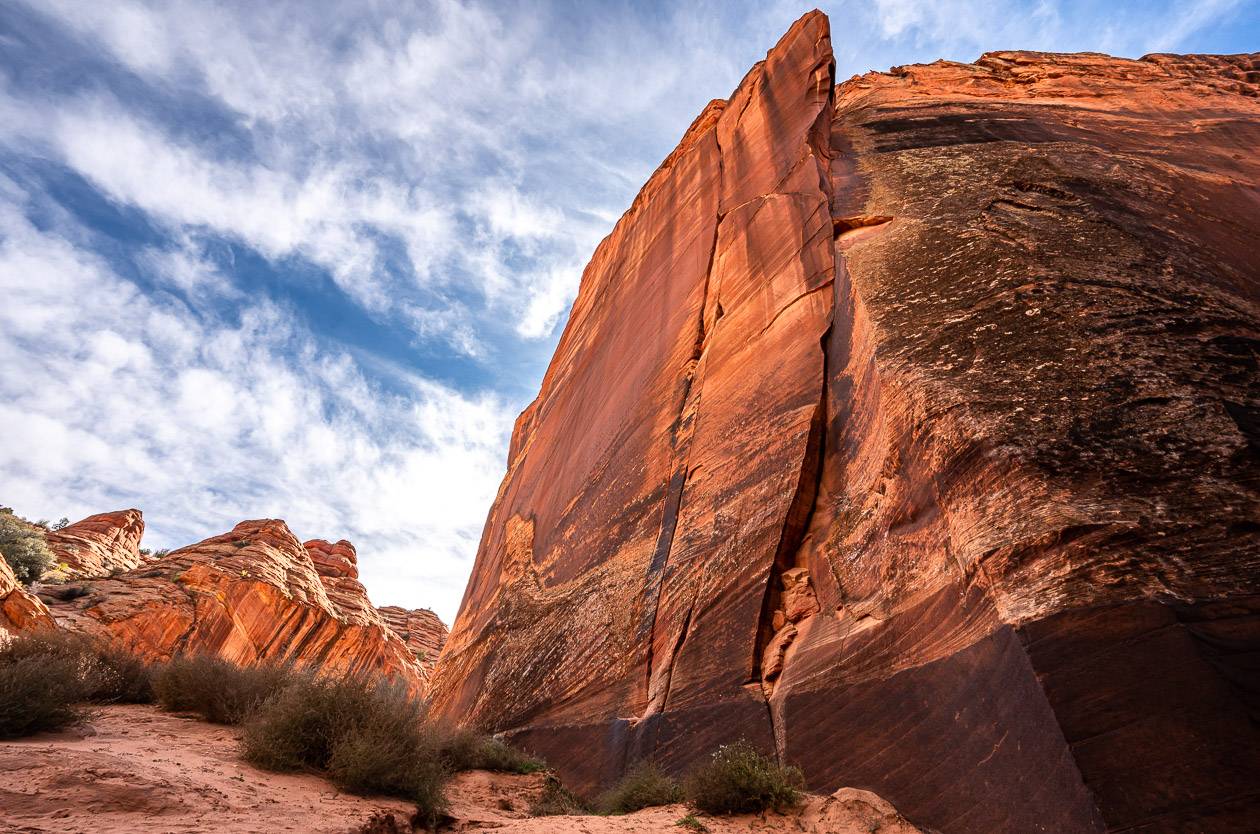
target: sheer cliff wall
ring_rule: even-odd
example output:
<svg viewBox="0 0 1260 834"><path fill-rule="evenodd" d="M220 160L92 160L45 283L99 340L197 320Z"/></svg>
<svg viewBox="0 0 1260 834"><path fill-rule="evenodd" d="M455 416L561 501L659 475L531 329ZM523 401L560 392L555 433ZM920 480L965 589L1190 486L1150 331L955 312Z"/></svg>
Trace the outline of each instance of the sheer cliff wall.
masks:
<svg viewBox="0 0 1260 834"><path fill-rule="evenodd" d="M803 766L813 788L871 788L917 823L947 832L1241 831L1260 814L1254 775L1260 772L1260 581L1257 351L1260 346L1260 56L1149 56L1140 60L1012 52L870 74L835 85L827 19L815 12L799 20L728 99L707 106L594 255L537 400L522 414L465 598L432 682L436 710L509 735L544 755L580 787L594 789L645 757L676 771L738 736Z"/></svg>

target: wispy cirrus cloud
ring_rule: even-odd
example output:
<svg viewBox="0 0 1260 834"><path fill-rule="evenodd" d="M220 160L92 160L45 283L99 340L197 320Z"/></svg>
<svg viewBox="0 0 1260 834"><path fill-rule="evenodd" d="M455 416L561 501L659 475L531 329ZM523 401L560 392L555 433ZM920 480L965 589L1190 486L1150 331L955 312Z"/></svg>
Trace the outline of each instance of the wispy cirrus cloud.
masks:
<svg viewBox="0 0 1260 834"><path fill-rule="evenodd" d="M0 275L4 275L4 303L0 316L0 420L0 467L9 493L75 517L123 504L145 508L156 545L179 545L253 517L284 517L302 537L349 537L371 553L363 568L380 597L408 603L387 589L423 587L447 617L460 592L470 553L503 467L502 451L515 411L493 394L468 395L414 376L402 392L388 392L373 384L349 355L322 348L290 323L290 312L270 304L254 305L234 323L204 319L173 299L143 294L102 261L73 244L73 230L42 231L8 206L0 210ZM182 263L179 268L199 282L214 270L211 265Z"/></svg>

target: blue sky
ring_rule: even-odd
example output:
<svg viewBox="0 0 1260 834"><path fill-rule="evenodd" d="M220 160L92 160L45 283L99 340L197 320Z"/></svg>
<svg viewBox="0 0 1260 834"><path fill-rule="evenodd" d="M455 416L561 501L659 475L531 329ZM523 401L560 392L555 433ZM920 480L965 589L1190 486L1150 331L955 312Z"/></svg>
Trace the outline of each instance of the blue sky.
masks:
<svg viewBox="0 0 1260 834"><path fill-rule="evenodd" d="M274 3L0 0L0 501L27 516L55 518L135 506L146 511L146 547L175 547L218 533L249 517L285 517L300 538L348 538L358 546L363 578L375 603L431 607L451 621L500 477L513 418L535 393L587 258L706 101L725 95L808 4L780 2L650 3ZM943 57L966 61L994 49L1093 50L1134 57L1151 51L1234 52L1260 50L1260 3L1224 0L1132 3L881 0L828 4L840 76Z"/></svg>

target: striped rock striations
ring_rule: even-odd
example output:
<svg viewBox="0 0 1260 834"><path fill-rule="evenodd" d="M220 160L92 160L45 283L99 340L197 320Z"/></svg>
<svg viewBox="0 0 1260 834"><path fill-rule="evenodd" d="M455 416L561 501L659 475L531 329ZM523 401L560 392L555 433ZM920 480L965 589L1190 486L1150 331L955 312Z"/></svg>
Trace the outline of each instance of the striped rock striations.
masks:
<svg viewBox="0 0 1260 834"><path fill-rule="evenodd" d="M106 576L138 567L146 561L139 548L144 529L143 514L136 508L94 515L47 534L47 543L54 556L54 568L45 576L46 580L60 581Z"/></svg>
<svg viewBox="0 0 1260 834"><path fill-rule="evenodd" d="M400 637L420 663L430 670L434 667L448 636L448 629L431 609L406 609L396 606L382 606L376 610L387 626Z"/></svg>
<svg viewBox="0 0 1260 834"><path fill-rule="evenodd" d="M13 635L54 627L53 619L44 603L20 584L8 562L0 555L0 641Z"/></svg>
<svg viewBox="0 0 1260 834"><path fill-rule="evenodd" d="M429 672L370 604L358 579L355 549L347 542L310 541L302 545L282 520L243 521L228 533L175 551L138 569L82 585L89 592L82 597L51 598L51 610L60 626L114 639L144 657L160 661L180 652L212 654L246 666L265 661L286 661L331 672L384 674L423 692Z"/></svg>
<svg viewBox="0 0 1260 834"><path fill-rule="evenodd" d="M709 104L594 254L538 397L517 420L506 473L431 691L436 710L508 735L541 753L581 789L608 783L639 758L678 770L740 735L803 767L813 789L850 785L878 792L918 825L946 832L1244 831L1259 818L1260 610L1260 385L1256 368L1260 342L1260 55L1111 57L1008 52L860 76L834 87L827 18L816 12L800 19L728 99Z"/></svg>

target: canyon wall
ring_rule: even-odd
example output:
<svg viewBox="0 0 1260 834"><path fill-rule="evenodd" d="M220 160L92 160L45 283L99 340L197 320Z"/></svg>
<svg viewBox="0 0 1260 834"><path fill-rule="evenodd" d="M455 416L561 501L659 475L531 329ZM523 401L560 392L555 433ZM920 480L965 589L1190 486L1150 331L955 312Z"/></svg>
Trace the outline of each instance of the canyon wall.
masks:
<svg viewBox="0 0 1260 834"><path fill-rule="evenodd" d="M1260 55L1112 57L1009 52L859 76L835 87L827 18L816 12L800 19L728 99L708 105L594 254L538 397L520 417L470 582L432 685L435 710L508 735L542 754L578 787L593 791L645 757L678 772L722 742L742 736L804 768L813 788L865 787L890 800L915 823L944 832L1238 831L1260 818L1260 673L1260 459L1260 245Z"/></svg>

